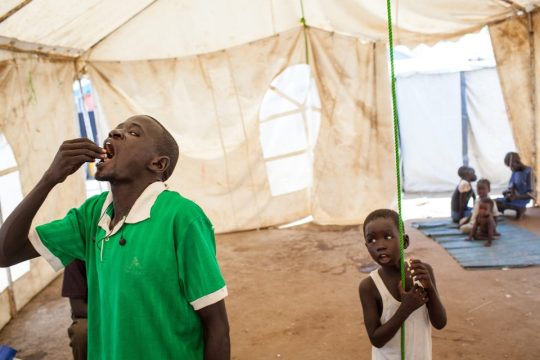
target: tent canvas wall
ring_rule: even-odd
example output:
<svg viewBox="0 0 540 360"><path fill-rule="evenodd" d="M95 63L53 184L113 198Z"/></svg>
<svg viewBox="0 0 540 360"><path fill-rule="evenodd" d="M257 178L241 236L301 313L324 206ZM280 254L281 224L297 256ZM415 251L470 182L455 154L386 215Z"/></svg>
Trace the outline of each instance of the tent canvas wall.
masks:
<svg viewBox="0 0 540 360"><path fill-rule="evenodd" d="M27 193L37 181L63 139L76 137L74 107L71 97L71 83L85 72L94 82L108 126L113 126L132 113L150 113L159 118L178 138L183 150L180 166L170 182L172 187L197 200L209 214L219 232L262 227L289 221L310 213L321 224L358 224L373 207L392 207L395 202L392 127L386 57L386 11L384 2L357 0L321 0L303 1L307 29L298 24L302 14L300 3L283 0L190 1L184 0L131 0L125 1L83 0L74 5L62 0L10 0L0 3L0 128L13 148L21 176L23 193ZM526 161L538 168L536 153L540 139L535 114L536 60L534 43L539 38L537 14L528 15L540 1L518 0L451 1L443 0L402 0L394 3L396 41L408 45L453 38L491 24L501 81L518 149ZM314 153L313 186L275 198L270 193L258 137L258 107L273 78L289 66L309 61L321 98L321 127ZM83 177L81 172L54 191L36 222L57 218L83 200ZM14 287L16 307L20 308L55 275L38 259L33 261L30 273L18 280ZM0 296L0 326L10 318L6 297L4 292ZM519 43L506 31L507 27L519 34ZM524 91L513 91L525 83Z"/></svg>

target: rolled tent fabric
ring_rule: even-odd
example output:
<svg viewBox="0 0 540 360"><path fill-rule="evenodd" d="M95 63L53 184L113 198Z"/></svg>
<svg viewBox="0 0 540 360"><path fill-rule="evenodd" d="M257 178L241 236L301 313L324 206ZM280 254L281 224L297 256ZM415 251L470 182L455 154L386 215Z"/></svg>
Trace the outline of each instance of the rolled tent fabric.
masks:
<svg viewBox="0 0 540 360"><path fill-rule="evenodd" d="M0 107L3 111L0 115L0 129L11 146L16 159L21 182L23 195L27 194L39 180L52 161L59 147L64 140L80 137L76 124L74 101L72 93L72 82L74 78L74 67L72 62L55 62L31 55L14 54L11 59L0 62ZM63 183L55 187L36 216L34 223L36 225L63 217L70 208L78 206L85 200L86 196L83 174L80 170ZM55 277L55 273L43 259L39 258L31 261L30 271L14 283L14 295L19 309ZM2 304L1 309L9 309L9 307Z"/></svg>
<svg viewBox="0 0 540 360"><path fill-rule="evenodd" d="M171 188L196 201L206 211L213 223L217 232L224 232L260 228L296 220L309 215L309 189L272 197L259 138L259 108L263 97L275 76L291 65L303 62L305 52L300 29L295 29L272 37L222 51L184 58L149 61L117 62L89 62L89 73L100 99L108 124L113 127L133 114L150 114L166 126L176 138L180 147L180 157L178 166L168 182Z"/></svg>
<svg viewBox="0 0 540 360"><path fill-rule="evenodd" d="M314 181L312 192L312 213L315 222L322 224L360 224L370 211L379 208L396 206L396 178L394 157L393 126L391 112L386 46L382 43L365 43L356 38L310 28L309 39L312 51L312 66L318 84L322 106L322 118L318 141L315 148Z"/></svg>
<svg viewBox="0 0 540 360"><path fill-rule="evenodd" d="M514 17L489 27L495 55L500 82L517 150L525 164L532 166L538 176L539 167L537 156L539 148L538 122L535 111L540 103L535 97L539 96L536 87L537 79L540 74L532 69L532 62L531 43L529 37L529 23L527 15L520 17ZM535 45L540 35L537 25L533 27ZM538 13L532 16L533 24L539 22ZM536 68L540 58L534 57L535 66ZM540 185L537 181L537 192Z"/></svg>

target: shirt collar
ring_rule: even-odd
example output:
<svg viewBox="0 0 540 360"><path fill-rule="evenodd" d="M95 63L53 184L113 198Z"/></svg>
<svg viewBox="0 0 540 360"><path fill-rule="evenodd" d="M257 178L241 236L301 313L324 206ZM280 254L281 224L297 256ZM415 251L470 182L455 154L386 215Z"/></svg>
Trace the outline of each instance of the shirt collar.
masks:
<svg viewBox="0 0 540 360"><path fill-rule="evenodd" d="M167 187L162 181L157 181L147 186L147 187L141 194L137 200L136 200L124 221L117 224L118 225L125 223L137 223L150 218L151 210L157 198ZM109 227L111 219L109 215L106 212L109 206L112 204L113 200L112 192L109 192L102 207L100 219L98 225L107 232L109 232ZM118 229L114 228L111 234L114 234Z"/></svg>

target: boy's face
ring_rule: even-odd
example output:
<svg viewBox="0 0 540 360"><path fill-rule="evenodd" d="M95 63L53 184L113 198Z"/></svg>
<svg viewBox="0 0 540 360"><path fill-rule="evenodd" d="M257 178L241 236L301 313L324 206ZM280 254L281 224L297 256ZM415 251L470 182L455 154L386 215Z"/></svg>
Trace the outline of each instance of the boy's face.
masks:
<svg viewBox="0 0 540 360"><path fill-rule="evenodd" d="M388 218L376 218L368 223L365 228L365 232L364 236L365 240L365 244L371 257L381 266L399 266L400 255L399 238L399 233L396 225L392 219ZM408 245L408 237L404 235L405 249Z"/></svg>
<svg viewBox="0 0 540 360"><path fill-rule="evenodd" d="M483 183L479 183L481 184L477 184L477 192L478 196L482 198L487 196L489 193L489 189L487 185Z"/></svg>
<svg viewBox="0 0 540 360"><path fill-rule="evenodd" d="M479 213L478 211L479 216L484 217L485 217L489 216L491 212L491 208L490 204L486 203L480 203L479 208Z"/></svg>
<svg viewBox="0 0 540 360"><path fill-rule="evenodd" d="M509 163L509 166L512 171L519 171L522 166L519 156L512 156Z"/></svg>
<svg viewBox="0 0 540 360"><path fill-rule="evenodd" d="M466 176L466 180L470 181L468 182L472 182L476 181L477 178L474 170L472 169L471 169L467 171Z"/></svg>
<svg viewBox="0 0 540 360"><path fill-rule="evenodd" d="M141 175L150 171L148 167L157 154L155 148L154 139L158 139L162 130L159 125L146 116L134 116L121 123L109 133L109 137L105 141L104 147L110 157L99 163L98 162L95 178L101 181L108 181L112 183L119 181L133 181L141 177Z"/></svg>

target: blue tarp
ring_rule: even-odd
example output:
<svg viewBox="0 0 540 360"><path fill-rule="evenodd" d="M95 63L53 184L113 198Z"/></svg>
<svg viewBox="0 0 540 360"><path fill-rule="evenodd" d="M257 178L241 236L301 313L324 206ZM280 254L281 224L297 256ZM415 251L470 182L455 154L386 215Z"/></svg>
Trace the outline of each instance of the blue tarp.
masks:
<svg viewBox="0 0 540 360"><path fill-rule="evenodd" d="M494 240L491 247L484 247L484 241L466 241L467 235L460 232L456 225L452 223L450 219L438 219L415 222L411 225L434 240L447 250L453 258L465 268L487 268L522 267L540 265L540 236L509 222L502 222L497 224L497 230L501 235L499 239Z"/></svg>

